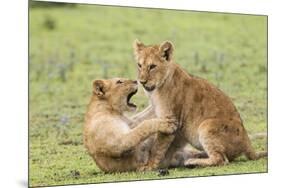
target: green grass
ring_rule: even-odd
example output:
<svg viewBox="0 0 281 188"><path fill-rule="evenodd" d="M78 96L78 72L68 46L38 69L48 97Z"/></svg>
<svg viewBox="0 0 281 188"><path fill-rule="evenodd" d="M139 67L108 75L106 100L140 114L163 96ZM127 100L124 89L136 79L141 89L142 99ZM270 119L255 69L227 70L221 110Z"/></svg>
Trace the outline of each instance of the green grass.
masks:
<svg viewBox="0 0 281 188"><path fill-rule="evenodd" d="M163 178L202 176L244 173L267 172L267 158L256 161L248 161L241 157L229 165L221 167L197 168L192 170L183 168L170 170L170 175L163 177L158 177L157 172L105 174L98 169L94 162L87 154L82 143L82 134L84 113L92 91L92 80L97 78L124 77L136 79L136 65L133 57L132 42L137 38L147 44L158 43L164 40L171 40L175 46L175 61L191 73L204 78L215 84L231 97L242 116L245 126L249 133L262 132L267 130L267 40L266 17L262 16L204 13L195 12L111 7L88 5L81 5L73 7L62 7L34 8L30 9L30 31L29 94L30 98L29 125L29 178L31 186L57 185L68 184L91 183ZM141 90L133 99L141 111L146 105L148 100ZM253 141L254 147L258 150L264 150L266 146L266 139Z"/></svg>

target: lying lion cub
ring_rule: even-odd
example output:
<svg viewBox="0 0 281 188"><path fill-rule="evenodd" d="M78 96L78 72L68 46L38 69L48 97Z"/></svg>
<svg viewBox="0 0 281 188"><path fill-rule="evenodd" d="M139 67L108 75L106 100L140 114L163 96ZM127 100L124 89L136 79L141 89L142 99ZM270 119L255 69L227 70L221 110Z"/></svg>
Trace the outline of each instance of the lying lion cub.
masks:
<svg viewBox="0 0 281 188"><path fill-rule="evenodd" d="M245 154L248 159L254 160L267 155L267 152L256 153L251 145L250 141L239 114L230 98L215 86L204 79L193 76L184 71L179 65L175 64L172 57L174 49L171 42L164 42L160 45L156 45L146 46L142 43L136 40L134 44L134 51L137 62L138 70L138 77L139 81L143 86L150 99L152 105L143 112L143 116L153 116L152 114L159 118L168 118L174 121L178 128L174 135L168 135L158 134L157 142L153 147L151 156L147 166L143 169L148 170L157 168L160 166L167 166L175 151L189 143L196 148L206 152L206 158L199 158L187 159L184 163L186 167L220 165L228 163L241 154Z"/></svg>
<svg viewBox="0 0 281 188"><path fill-rule="evenodd" d="M84 134L84 144L90 154L93 158L100 169L106 172L118 172L134 170L138 170L142 165L143 160L142 151L138 149L140 143L153 134L158 132L158 131L164 134L171 134L176 128L166 120L156 119L146 120L141 123L132 129L129 126L132 122L122 114L125 111L135 110L136 105L130 102L131 97L137 92L137 81L128 80L115 78L110 80L96 80L93 84L93 94L85 117Z"/></svg>

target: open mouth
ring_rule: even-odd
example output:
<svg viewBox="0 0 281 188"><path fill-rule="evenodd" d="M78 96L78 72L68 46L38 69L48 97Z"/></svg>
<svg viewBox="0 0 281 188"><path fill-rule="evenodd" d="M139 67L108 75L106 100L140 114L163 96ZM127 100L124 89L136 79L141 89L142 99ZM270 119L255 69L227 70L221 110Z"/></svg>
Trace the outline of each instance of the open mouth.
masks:
<svg viewBox="0 0 281 188"><path fill-rule="evenodd" d="M142 86L146 89L145 90L150 92L154 90L155 88L155 86L149 86L151 87L147 86Z"/></svg>
<svg viewBox="0 0 281 188"><path fill-rule="evenodd" d="M130 102L131 97L137 93L137 89L135 90L128 95L127 98L127 105L130 107L136 108L137 107L134 103Z"/></svg>

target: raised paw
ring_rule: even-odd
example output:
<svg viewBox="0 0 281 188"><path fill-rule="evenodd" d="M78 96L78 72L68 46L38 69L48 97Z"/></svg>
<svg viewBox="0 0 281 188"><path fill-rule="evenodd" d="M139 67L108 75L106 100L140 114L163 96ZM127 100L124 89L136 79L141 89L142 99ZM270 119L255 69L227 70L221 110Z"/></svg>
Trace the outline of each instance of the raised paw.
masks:
<svg viewBox="0 0 281 188"><path fill-rule="evenodd" d="M159 120L159 130L161 133L170 134L174 133L177 129L177 125L173 122L175 121L171 121L170 119L163 119Z"/></svg>

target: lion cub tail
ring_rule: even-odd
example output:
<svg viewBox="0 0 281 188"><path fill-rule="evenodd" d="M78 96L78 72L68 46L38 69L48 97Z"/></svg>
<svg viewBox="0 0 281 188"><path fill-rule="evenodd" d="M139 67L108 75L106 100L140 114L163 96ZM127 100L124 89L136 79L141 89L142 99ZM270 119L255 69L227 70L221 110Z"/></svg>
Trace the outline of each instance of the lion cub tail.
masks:
<svg viewBox="0 0 281 188"><path fill-rule="evenodd" d="M257 159L261 158L266 157L268 156L268 152L266 151L259 151L261 152L257 152L256 155Z"/></svg>
<svg viewBox="0 0 281 188"><path fill-rule="evenodd" d="M245 152L246 157L250 160L255 160L265 157L269 156L268 155L267 151L264 151L256 152L253 150L251 151L249 151Z"/></svg>
<svg viewBox="0 0 281 188"><path fill-rule="evenodd" d="M249 137L247 139L247 148L245 154L246 157L250 160L255 160L259 159L263 157L267 157L269 152L265 151L256 152L252 146L250 140L265 138L267 137L266 133L255 133L257 134L249 135Z"/></svg>
<svg viewBox="0 0 281 188"><path fill-rule="evenodd" d="M266 138L267 137L267 133L265 132L259 132L261 133L257 133L249 135L250 140L261 139Z"/></svg>

